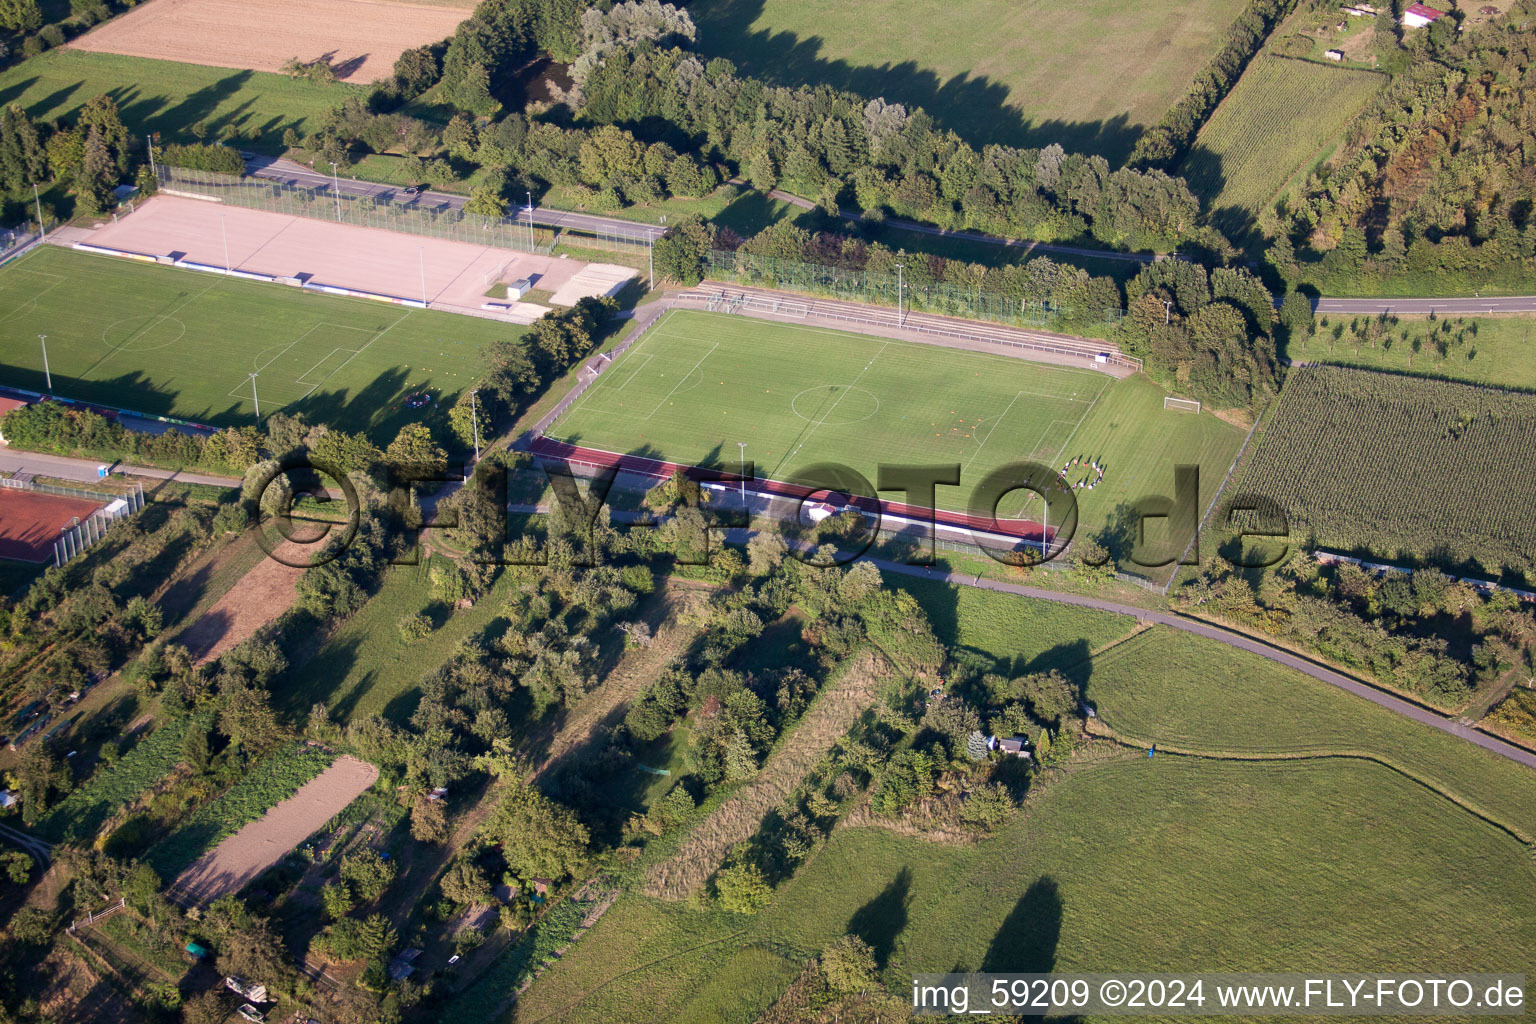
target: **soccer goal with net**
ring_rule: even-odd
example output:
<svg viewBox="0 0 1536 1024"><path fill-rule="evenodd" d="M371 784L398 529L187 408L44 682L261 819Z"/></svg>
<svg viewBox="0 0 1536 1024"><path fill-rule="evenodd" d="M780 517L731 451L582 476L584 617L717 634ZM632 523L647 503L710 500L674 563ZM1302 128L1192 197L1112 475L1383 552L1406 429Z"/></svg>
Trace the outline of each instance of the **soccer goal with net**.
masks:
<svg viewBox="0 0 1536 1024"><path fill-rule="evenodd" d="M512 266L512 261L506 261L498 266L494 266L485 272L483 280L483 286L489 288L502 281L508 270Z"/></svg>
<svg viewBox="0 0 1536 1024"><path fill-rule="evenodd" d="M1201 410L1201 402L1197 400L1182 399L1171 396L1165 396L1164 403L1165 410L1169 410L1199 414Z"/></svg>

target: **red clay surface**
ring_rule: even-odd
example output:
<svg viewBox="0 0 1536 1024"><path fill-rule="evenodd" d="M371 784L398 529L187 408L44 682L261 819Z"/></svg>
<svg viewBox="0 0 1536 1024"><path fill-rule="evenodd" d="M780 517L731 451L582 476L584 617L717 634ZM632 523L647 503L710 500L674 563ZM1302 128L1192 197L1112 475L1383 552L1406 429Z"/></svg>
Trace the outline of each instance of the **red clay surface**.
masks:
<svg viewBox="0 0 1536 1024"><path fill-rule="evenodd" d="M97 501L0 488L0 558L37 563L53 558L53 546L61 531L77 519L83 520L102 505Z"/></svg>

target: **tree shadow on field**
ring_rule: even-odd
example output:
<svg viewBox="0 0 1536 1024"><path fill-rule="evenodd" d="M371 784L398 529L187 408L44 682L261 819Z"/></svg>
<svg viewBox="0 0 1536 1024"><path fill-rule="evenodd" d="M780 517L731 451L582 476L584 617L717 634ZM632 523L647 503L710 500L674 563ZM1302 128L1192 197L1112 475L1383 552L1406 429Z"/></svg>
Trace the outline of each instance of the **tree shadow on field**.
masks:
<svg viewBox="0 0 1536 1024"><path fill-rule="evenodd" d="M406 423L435 419L431 407L412 410L405 407L403 392L407 382L407 371L401 367L382 372L353 396L345 389L319 390L286 406L283 411L292 414L302 414L309 423L325 423L335 428L364 433L381 446L386 445ZM443 406L445 402L439 401L433 406Z"/></svg>
<svg viewBox="0 0 1536 1024"><path fill-rule="evenodd" d="M1091 648L1086 639L1079 639L1057 644L1032 658L1026 659L1021 657L1013 659L1012 676L1046 672L1056 670L1069 679L1081 695L1092 672Z"/></svg>
<svg viewBox="0 0 1536 1024"><path fill-rule="evenodd" d="M980 966L982 973L1051 973L1056 963L1056 951L1060 936L1063 906L1058 885L1051 876L1042 876L1020 897L995 934Z"/></svg>
<svg viewBox="0 0 1536 1024"><path fill-rule="evenodd" d="M179 131L197 122L204 122L210 129L210 135L219 125L207 123L221 105L245 88L254 77L254 71L240 70L232 73L190 93L178 103L165 110L161 119ZM229 117L220 118L222 123L229 123Z"/></svg>
<svg viewBox="0 0 1536 1024"><path fill-rule="evenodd" d="M911 901L911 870L904 866L886 887L875 897L853 914L848 923L847 933L863 939L872 949L879 968L883 970L887 966L897 938L906 927L909 916L908 908Z"/></svg>
<svg viewBox="0 0 1536 1024"><path fill-rule="evenodd" d="M718 0L695 14L706 53L729 57L743 72L779 87L826 85L863 96L922 108L940 128L953 130L974 147L997 144L1036 148L1059 142L1067 151L1101 155L1117 166L1125 161L1142 130L1124 115L1089 123L1033 118L1009 103L1009 85L963 72L946 80L914 61L880 65L854 65L845 60L822 57L823 41L818 37L801 38L791 31L750 30L764 12L767 0Z"/></svg>

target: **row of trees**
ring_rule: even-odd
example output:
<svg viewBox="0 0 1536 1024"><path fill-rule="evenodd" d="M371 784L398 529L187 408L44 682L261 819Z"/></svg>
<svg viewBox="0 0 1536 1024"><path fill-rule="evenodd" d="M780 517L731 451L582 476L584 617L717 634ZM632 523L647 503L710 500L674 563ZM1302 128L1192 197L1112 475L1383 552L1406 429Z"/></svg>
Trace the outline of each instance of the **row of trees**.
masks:
<svg viewBox="0 0 1536 1024"><path fill-rule="evenodd" d="M736 74L734 66L721 58L706 63L686 50L645 41L604 53L584 79L578 110L587 121L633 128L646 141L664 141L682 150L697 149L708 161L726 163L757 189L783 187L817 198L830 212L849 199L869 215L891 213L954 228L967 227L1010 236L1052 240L1089 235L1110 247L1167 250L1198 234L1198 202L1182 181L1155 170L1112 169L1103 158L1066 153L1058 144L1038 150L989 145L977 151L952 132L940 131L926 112L823 88L776 88Z"/></svg>
<svg viewBox="0 0 1536 1024"><path fill-rule="evenodd" d="M0 110L0 189L18 194L36 184L44 184L54 179L74 189L81 212L97 215L113 203L112 190L134 164L132 137L123 123L115 100L106 93L88 100L76 115L74 126L32 120L18 104Z"/></svg>
<svg viewBox="0 0 1536 1024"><path fill-rule="evenodd" d="M1111 247L1166 250L1192 240L1223 249L1220 237L1198 224L1199 204L1182 181L1157 170L1114 169L1102 158L1066 153L1058 144L1035 150L990 145L978 150L937 126L924 111L825 88L779 89L738 75L729 61L700 59L686 48L697 36L687 11L652 0L638 0L590 9L580 0L484 0L451 38L441 59L440 92L462 114L444 132L443 143L455 159L503 174L491 184L563 185L587 196L596 207L650 201L668 195L703 195L715 186L717 166L764 190L782 186L815 198L831 212L850 202L877 219L887 213L1040 240L1092 237ZM569 64L577 86L564 98L582 123L574 128L513 113L503 117L493 86L542 53ZM408 52L373 107L396 105L425 87L437 69L434 50ZM333 124L305 144L313 150L340 139L340 149L361 142L377 150L358 125Z"/></svg>
<svg viewBox="0 0 1536 1024"><path fill-rule="evenodd" d="M1448 710L1460 710L1479 686L1492 683L1515 666L1525 663L1536 637L1536 616L1508 591L1484 593L1430 568L1380 576L1347 562L1323 566L1306 550L1298 550L1287 562L1268 570L1243 570L1219 558L1184 586L1178 597L1189 606L1282 639Z"/></svg>

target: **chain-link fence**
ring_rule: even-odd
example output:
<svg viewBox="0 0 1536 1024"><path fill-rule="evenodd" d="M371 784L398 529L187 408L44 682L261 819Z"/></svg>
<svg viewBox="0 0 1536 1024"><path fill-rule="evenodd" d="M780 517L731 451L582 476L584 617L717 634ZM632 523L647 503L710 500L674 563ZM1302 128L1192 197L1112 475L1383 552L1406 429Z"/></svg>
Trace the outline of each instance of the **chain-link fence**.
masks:
<svg viewBox="0 0 1536 1024"><path fill-rule="evenodd" d="M42 236L37 223L29 221L14 227L0 229L0 265L5 263L27 251ZM45 226L52 228L57 222L50 221Z"/></svg>
<svg viewBox="0 0 1536 1024"><path fill-rule="evenodd" d="M441 201L419 201L419 197L392 199L347 193L328 185L313 187L172 166L157 166L158 185L164 191L215 198L230 205L314 219L325 220L428 237L548 255L556 243L551 232L531 226L527 217L492 218L475 215Z"/></svg>
<svg viewBox="0 0 1536 1024"><path fill-rule="evenodd" d="M1078 309L942 282L913 281L912 277L798 261L737 251L711 250L706 275L709 279L770 287L896 308L899 291L903 308L950 316L965 317L1024 327L1108 334L1126 314L1120 308Z"/></svg>

